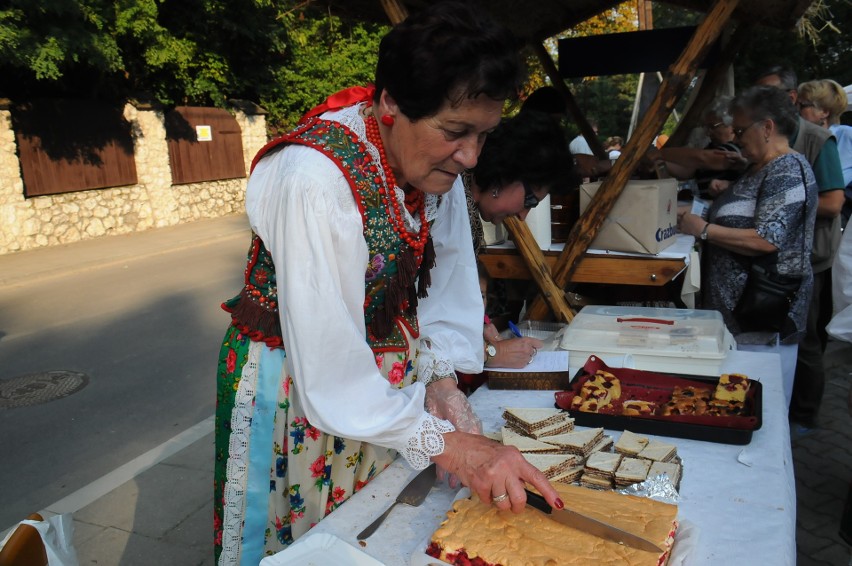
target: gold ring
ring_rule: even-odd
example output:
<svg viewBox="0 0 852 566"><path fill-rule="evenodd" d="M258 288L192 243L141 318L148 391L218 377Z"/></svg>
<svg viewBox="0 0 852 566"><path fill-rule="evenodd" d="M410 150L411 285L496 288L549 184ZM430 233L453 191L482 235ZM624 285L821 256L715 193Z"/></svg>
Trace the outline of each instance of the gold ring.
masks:
<svg viewBox="0 0 852 566"><path fill-rule="evenodd" d="M504 494L491 498L494 503L498 503L504 501L509 498L508 497L508 493L504 493Z"/></svg>

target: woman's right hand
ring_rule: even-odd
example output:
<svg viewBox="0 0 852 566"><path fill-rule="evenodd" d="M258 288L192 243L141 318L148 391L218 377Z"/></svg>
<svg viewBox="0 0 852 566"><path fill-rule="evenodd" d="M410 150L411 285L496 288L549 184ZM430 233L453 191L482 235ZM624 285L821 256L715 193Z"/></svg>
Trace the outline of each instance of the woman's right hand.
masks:
<svg viewBox="0 0 852 566"><path fill-rule="evenodd" d="M520 337L492 342L497 352L487 363L489 367L522 368L531 363L534 357L543 344L541 340L528 337Z"/></svg>
<svg viewBox="0 0 852 566"><path fill-rule="evenodd" d="M483 436L456 431L444 434L445 448L443 453L432 458L438 465L454 474L484 502L489 502L502 510L510 509L516 513L523 511L526 501L525 487L528 482L540 492L552 507L559 509L563 507L559 495L542 472L527 462L517 448L500 444Z"/></svg>

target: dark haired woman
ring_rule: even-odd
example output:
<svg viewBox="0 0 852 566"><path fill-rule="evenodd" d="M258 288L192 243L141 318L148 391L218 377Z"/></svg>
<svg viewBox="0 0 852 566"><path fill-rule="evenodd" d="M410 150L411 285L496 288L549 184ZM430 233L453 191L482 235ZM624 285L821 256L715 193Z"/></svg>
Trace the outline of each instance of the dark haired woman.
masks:
<svg viewBox="0 0 852 566"><path fill-rule="evenodd" d="M579 178L573 171L573 160L566 143L565 131L550 115L537 111L525 110L513 118L505 119L488 137L475 168L463 175L471 217L476 255L484 241L480 219L499 225L506 218L512 216L525 220L531 209L537 206L549 194L564 194L579 184ZM486 344L486 366L520 368L532 361L531 354L543 345L540 340L527 337L503 341L495 325L488 323L482 331Z"/></svg>
<svg viewBox="0 0 852 566"><path fill-rule="evenodd" d="M331 97L291 133L265 147L256 158L245 202L254 234L243 291L225 305L234 318L221 350L217 394L215 501L216 560L220 564L257 564L261 557L289 545L381 471L400 453L415 470L436 463L500 509L521 511L525 503L524 482L532 483L555 507L562 505L546 478L515 450L479 436L478 421L454 381L455 370L478 371L483 365L482 307L460 172L474 166L486 136L499 124L504 101L517 93L522 70L513 36L464 4L434 4L391 30L381 43L374 91L353 88Z"/></svg>
<svg viewBox="0 0 852 566"><path fill-rule="evenodd" d="M739 349L780 353L786 400L790 402L798 341L803 337L813 278L810 261L816 205L816 183L811 167L803 156L790 148L788 139L797 126L797 113L787 93L773 87L757 86L746 90L732 101L733 133L742 153L751 163L744 175L714 200L707 221L693 214L684 214L679 221L680 230L706 242L705 251L708 258L702 290L705 308L720 310L726 325L736 338ZM745 289L751 265L755 262L774 265L779 274L801 278L800 286L779 331L767 329L745 332L734 316L734 309Z"/></svg>

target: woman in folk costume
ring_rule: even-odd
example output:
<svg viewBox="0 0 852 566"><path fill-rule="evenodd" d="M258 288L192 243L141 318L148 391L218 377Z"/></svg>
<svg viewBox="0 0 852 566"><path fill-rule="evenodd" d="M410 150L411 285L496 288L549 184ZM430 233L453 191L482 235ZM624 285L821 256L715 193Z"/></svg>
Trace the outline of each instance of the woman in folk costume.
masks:
<svg viewBox="0 0 852 566"><path fill-rule="evenodd" d="M216 429L215 509L216 563L257 565L261 557L286 547L383 470L400 453L414 470L434 463L501 509L520 512L525 504L524 481L535 485L553 506L563 506L547 479L515 450L480 436L479 422L454 381L455 371L480 372L483 364L483 311L460 172L474 166L486 135L499 124L504 101L517 93L522 69L513 36L463 3L437 4L411 16L382 39L374 90L357 88L339 93L310 113L293 132L267 145L256 158L247 191L246 210L254 233L242 293L224 305L234 318L222 345L218 375Z"/></svg>

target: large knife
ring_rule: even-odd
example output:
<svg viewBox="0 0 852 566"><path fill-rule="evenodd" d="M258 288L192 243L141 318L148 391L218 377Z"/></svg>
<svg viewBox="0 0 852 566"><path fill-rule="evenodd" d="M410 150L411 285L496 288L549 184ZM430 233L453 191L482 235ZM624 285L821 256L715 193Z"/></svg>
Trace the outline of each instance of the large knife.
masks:
<svg viewBox="0 0 852 566"><path fill-rule="evenodd" d="M423 502L435 483L436 475L436 464L432 464L423 470L412 480L408 484L400 493L392 505L381 515L368 526L363 531L357 535L357 540L364 540L373 534L387 517L398 502L416 507Z"/></svg>
<svg viewBox="0 0 852 566"><path fill-rule="evenodd" d="M595 536L637 549L659 553L663 551L658 545L649 540L623 530L609 524L567 508L560 510L551 508L544 498L539 494L526 490L527 504L549 515L551 519L568 526Z"/></svg>

